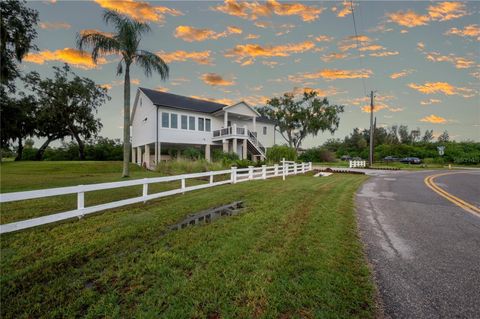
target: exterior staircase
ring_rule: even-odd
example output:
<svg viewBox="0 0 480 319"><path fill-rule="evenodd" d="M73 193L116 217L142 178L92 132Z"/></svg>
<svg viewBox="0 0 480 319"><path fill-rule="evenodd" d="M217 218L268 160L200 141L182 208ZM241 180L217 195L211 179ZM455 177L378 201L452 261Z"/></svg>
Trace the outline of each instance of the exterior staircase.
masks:
<svg viewBox="0 0 480 319"><path fill-rule="evenodd" d="M266 159L266 149L258 140L255 132L252 132L245 127L238 127L235 125L213 131L213 141L218 140L235 138L242 139L247 139L247 149L251 154L261 156L263 160Z"/></svg>

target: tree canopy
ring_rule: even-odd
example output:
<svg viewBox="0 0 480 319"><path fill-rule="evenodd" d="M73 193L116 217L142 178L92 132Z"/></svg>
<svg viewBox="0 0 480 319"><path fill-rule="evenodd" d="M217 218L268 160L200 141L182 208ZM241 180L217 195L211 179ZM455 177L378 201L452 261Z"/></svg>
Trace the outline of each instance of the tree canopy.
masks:
<svg viewBox="0 0 480 319"><path fill-rule="evenodd" d="M54 77L42 79L37 72L30 72L24 79L26 87L32 90L37 96L38 109L36 113L37 131L37 135L46 138L46 141L39 150L38 159L40 159L45 149L51 141L58 139L62 139L67 136L71 136L79 145L79 155L80 159L85 159L84 150L84 140L89 139L96 136L102 127L101 120L95 116L99 107L104 104L106 100L110 99L105 88L100 87L92 80L84 77L80 77L70 70L71 69L66 63L62 68L58 67L54 67Z"/></svg>
<svg viewBox="0 0 480 319"><path fill-rule="evenodd" d="M281 134L288 143L290 147L293 147L298 150L302 142L308 134L316 135L320 132L328 131L333 134L338 127L340 120L339 116L344 110L344 106L332 105L331 106L327 98L320 99L315 91L310 92L304 92L300 99L296 98L292 93L286 93L280 98L275 97L267 101L267 105L258 110L264 116L273 121L278 128Z"/></svg>
<svg viewBox="0 0 480 319"><path fill-rule="evenodd" d="M25 2L16 0L2 0L0 8L0 81L2 85L7 85L10 90L14 90L14 81L19 75L19 71L17 63L21 61L29 51L36 48L33 42L37 35L36 26L38 19L38 12L25 6Z"/></svg>

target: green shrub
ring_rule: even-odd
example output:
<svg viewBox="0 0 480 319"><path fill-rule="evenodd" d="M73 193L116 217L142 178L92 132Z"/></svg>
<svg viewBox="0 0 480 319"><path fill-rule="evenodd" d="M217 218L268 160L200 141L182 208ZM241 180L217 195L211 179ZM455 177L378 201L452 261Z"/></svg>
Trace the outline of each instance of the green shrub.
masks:
<svg viewBox="0 0 480 319"><path fill-rule="evenodd" d="M234 166L236 166L238 168L248 168L248 166L254 166L254 164L253 162L246 159L241 159L243 160L238 160L234 162Z"/></svg>
<svg viewBox="0 0 480 319"><path fill-rule="evenodd" d="M182 151L182 156L188 159L193 160L198 160L205 157L202 151L196 148L190 147L186 149Z"/></svg>
<svg viewBox="0 0 480 319"><path fill-rule="evenodd" d="M283 146L275 145L267 149L267 153L266 155L269 161L272 162L279 162L284 158L289 161L293 161L297 159L297 154L295 149L287 146Z"/></svg>
<svg viewBox="0 0 480 319"><path fill-rule="evenodd" d="M323 147L315 147L317 148L312 148L307 150L302 154L299 157L300 160L306 162L332 162L336 161L335 153L334 153Z"/></svg>
<svg viewBox="0 0 480 319"><path fill-rule="evenodd" d="M156 170L164 175L175 175L211 171L228 169L231 167L225 165L221 162L208 162L204 159L198 160L192 160L184 158L178 158L168 161L163 161L157 165Z"/></svg>
<svg viewBox="0 0 480 319"><path fill-rule="evenodd" d="M228 161L233 162L237 160L239 160L239 156L235 153L224 152L220 149L215 149L213 152L212 157L213 161Z"/></svg>

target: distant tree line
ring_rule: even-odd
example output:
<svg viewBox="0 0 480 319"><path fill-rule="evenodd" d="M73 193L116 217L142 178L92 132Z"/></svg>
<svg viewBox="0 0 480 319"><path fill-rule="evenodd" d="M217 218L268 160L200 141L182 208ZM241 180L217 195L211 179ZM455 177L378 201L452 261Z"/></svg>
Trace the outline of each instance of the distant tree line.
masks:
<svg viewBox="0 0 480 319"><path fill-rule="evenodd" d="M107 161L120 161L123 157L123 143L118 139L111 139L102 137L90 138L83 143L84 151L84 160ZM79 153L79 144L72 140L69 141L63 140L60 145L55 147L49 146L43 150L43 160L54 161L80 160ZM29 138L25 140L23 147L23 160L36 160L36 158L39 148L35 147L35 143L34 140ZM16 156L16 147L14 147L10 150L5 151L4 156Z"/></svg>
<svg viewBox="0 0 480 319"><path fill-rule="evenodd" d="M410 130L406 125L394 125L388 128L380 127L375 129L374 134L374 159L381 162L385 157L390 156L399 158L408 157L418 157L429 161L443 163L474 164L480 163L480 143L470 141L458 142L450 140L448 131L445 131L435 139L433 134L433 130L426 130L422 135L419 129ZM342 139L329 139L322 146L308 150L302 154L301 158L305 160L318 161L327 161L344 156L359 157L364 159L368 158L369 148L369 137L370 133L369 129L360 130L359 128L355 128L349 135ZM444 155L439 155L437 146L445 146Z"/></svg>

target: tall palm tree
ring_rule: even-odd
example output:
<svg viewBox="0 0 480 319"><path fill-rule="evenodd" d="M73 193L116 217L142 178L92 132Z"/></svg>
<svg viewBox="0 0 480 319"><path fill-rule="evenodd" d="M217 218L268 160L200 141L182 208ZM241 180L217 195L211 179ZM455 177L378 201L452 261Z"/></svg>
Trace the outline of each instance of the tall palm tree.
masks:
<svg viewBox="0 0 480 319"><path fill-rule="evenodd" d="M120 14L116 11L106 10L102 16L106 24L111 24L115 29L115 33L111 34L95 31L80 32L77 37L77 45L78 49L82 50L86 47L92 47L91 57L96 64L99 55L116 54L123 56L117 67L117 75L124 73L124 141L123 164L123 177L129 176L129 162L131 146L130 139L130 68L133 63L141 67L147 77L151 76L153 72L158 73L162 80L168 79L169 71L168 66L163 59L151 52L139 49L139 45L143 34L150 32L152 30L148 24L128 17Z"/></svg>

